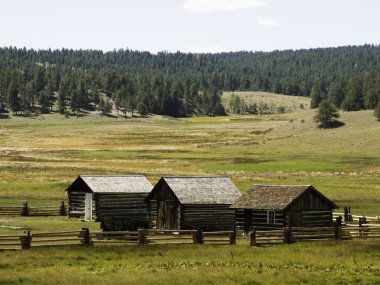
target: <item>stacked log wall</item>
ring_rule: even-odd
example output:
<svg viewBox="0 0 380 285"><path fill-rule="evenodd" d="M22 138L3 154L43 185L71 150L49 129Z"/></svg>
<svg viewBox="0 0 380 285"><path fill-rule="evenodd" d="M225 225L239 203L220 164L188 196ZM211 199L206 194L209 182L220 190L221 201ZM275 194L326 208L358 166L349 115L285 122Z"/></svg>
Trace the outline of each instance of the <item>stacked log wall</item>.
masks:
<svg viewBox="0 0 380 285"><path fill-rule="evenodd" d="M282 212L275 212L275 222L270 224L268 222L268 214L266 210L261 211L259 210L252 210L251 213L252 213L251 224L252 228L254 226L260 228L266 228L271 227L269 228L278 227L283 227L284 223L284 213Z"/></svg>
<svg viewBox="0 0 380 285"><path fill-rule="evenodd" d="M201 205L182 205L181 222L181 229L192 229L213 230L230 230L236 228L236 214L235 210L228 207L231 205L217 205L203 204Z"/></svg>
<svg viewBox="0 0 380 285"><path fill-rule="evenodd" d="M96 216L97 220L112 218L116 220L123 220L123 227L130 228L147 227L147 214L148 208L145 202L148 193L97 193L94 195L94 199L96 211Z"/></svg>
<svg viewBox="0 0 380 285"><path fill-rule="evenodd" d="M69 208L69 212L68 210L69 217L82 218L84 217L85 213L85 192L68 191Z"/></svg>

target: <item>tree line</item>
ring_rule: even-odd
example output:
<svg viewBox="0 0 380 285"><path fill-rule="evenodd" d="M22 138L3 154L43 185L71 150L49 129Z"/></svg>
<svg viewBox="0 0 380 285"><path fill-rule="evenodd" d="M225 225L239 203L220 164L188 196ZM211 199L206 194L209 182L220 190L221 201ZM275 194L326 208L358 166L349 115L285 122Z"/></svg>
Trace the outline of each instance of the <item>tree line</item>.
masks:
<svg viewBox="0 0 380 285"><path fill-rule="evenodd" d="M129 50L120 50L109 52L90 50L41 50L10 48L0 48L0 109L19 113L38 112L45 113L53 111L74 114L80 111L97 110L108 113L111 105L124 115L128 112L137 112L142 115L152 113L178 117L196 115L222 115L225 111L220 101L221 91L269 91L289 95L308 96L312 97L312 107L317 107L326 97L338 107L348 110L373 109L379 103L380 45L365 45L303 50L292 50L268 52L234 52L214 54L171 53L161 52L156 54Z"/></svg>

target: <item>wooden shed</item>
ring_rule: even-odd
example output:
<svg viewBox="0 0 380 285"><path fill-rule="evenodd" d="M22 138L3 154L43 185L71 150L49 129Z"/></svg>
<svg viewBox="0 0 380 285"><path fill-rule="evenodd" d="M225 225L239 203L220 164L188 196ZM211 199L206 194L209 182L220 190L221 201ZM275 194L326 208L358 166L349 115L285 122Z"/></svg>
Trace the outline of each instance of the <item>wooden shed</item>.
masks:
<svg viewBox="0 0 380 285"><path fill-rule="evenodd" d="M146 226L147 220L147 207L145 200L148 195L151 191L153 187L145 176L137 175L80 175L67 189L69 204L69 217L81 217L87 220L96 219L96 220L109 219L123 219L125 226L134 228L138 226Z"/></svg>
<svg viewBox="0 0 380 285"><path fill-rule="evenodd" d="M338 206L310 185L254 185L254 187L231 205L231 209L237 209L244 210L244 225L246 233L254 227L264 228L269 227L300 226L332 226L332 210Z"/></svg>
<svg viewBox="0 0 380 285"><path fill-rule="evenodd" d="M232 229L236 226L236 211L229 208L233 202L237 200L241 195L237 188L228 177L162 177L155 186L147 198L148 206L149 210L148 221L151 228L172 230L177 229L223 230Z"/></svg>

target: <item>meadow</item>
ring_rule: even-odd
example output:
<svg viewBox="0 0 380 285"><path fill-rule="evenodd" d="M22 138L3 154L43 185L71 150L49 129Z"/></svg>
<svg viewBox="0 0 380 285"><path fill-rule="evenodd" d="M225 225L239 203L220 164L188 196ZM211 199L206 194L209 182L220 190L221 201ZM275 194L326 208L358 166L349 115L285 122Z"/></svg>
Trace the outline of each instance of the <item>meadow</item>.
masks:
<svg viewBox="0 0 380 285"><path fill-rule="evenodd" d="M351 205L353 214L380 215L380 125L374 118L371 111L341 112L341 119L346 125L336 129L318 130L312 119L314 111L299 109L290 113L270 115L248 115L216 117L200 117L177 119L159 116L150 116L146 118L113 118L94 115L67 118L57 114L43 115L32 118L16 117L0 120L0 205L20 205L27 200L30 205L57 205L66 198L65 189L79 174L145 174L153 184L163 175L226 175L231 177L241 192L245 192L255 183L311 184L342 207ZM330 284L378 284L380 280L380 246L378 242L360 241L302 243L259 248L248 246L248 241L241 237L236 246L171 246L143 247L133 246L111 250L107 248L34 249L16 252L0 252L0 284L147 284ZM64 217L34 218L28 217L0 217L0 226L23 226L35 231L77 230L84 226L94 230L100 229L98 223L81 221ZM16 231L8 228L0 228L0 235Z"/></svg>

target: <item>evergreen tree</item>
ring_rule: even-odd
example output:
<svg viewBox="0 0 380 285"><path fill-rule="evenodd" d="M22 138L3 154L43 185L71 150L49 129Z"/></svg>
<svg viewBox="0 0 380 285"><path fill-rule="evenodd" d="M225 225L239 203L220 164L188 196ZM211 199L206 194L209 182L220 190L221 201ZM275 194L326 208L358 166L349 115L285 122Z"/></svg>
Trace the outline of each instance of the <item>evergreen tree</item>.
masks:
<svg viewBox="0 0 380 285"><path fill-rule="evenodd" d="M107 96L104 100L103 96L100 100L98 107L98 111L100 111L102 115L109 115L112 111L113 105L111 100Z"/></svg>
<svg viewBox="0 0 380 285"><path fill-rule="evenodd" d="M51 91L46 88L39 92L39 96L38 101L40 105L41 109L40 110L42 114L50 113L49 112L50 102L49 100L50 94L48 93Z"/></svg>
<svg viewBox="0 0 380 285"><path fill-rule="evenodd" d="M345 96L345 84L341 81L335 81L330 84L327 96L328 100L332 103L338 108L340 108Z"/></svg>
<svg viewBox="0 0 380 285"><path fill-rule="evenodd" d="M347 111L355 111L359 110L363 108L363 83L362 78L358 77L351 80L350 81L348 85L347 95L345 97L342 103L342 108Z"/></svg>
<svg viewBox="0 0 380 285"><path fill-rule="evenodd" d="M314 121L319 124L319 127L324 128L330 127L334 125L339 117L339 113L335 106L330 102L327 100L323 100L320 104L318 111L314 118Z"/></svg>
<svg viewBox="0 0 380 285"><path fill-rule="evenodd" d="M380 120L380 101L379 101L376 108L375 107L374 115L379 122Z"/></svg>
<svg viewBox="0 0 380 285"><path fill-rule="evenodd" d="M380 100L380 74L373 73L369 73L364 77L363 88L363 103L365 108L368 109L372 109L376 108L377 104Z"/></svg>
<svg viewBox="0 0 380 285"><path fill-rule="evenodd" d="M7 95L8 93L8 98L7 103L8 101L8 106L12 112L16 113L17 114L20 110L20 98L19 96L17 86L19 85L14 81L16 80L12 80L9 85L8 88Z"/></svg>
<svg viewBox="0 0 380 285"><path fill-rule="evenodd" d="M69 92L69 84L68 79L66 76L65 78L61 80L59 87L58 96L58 102L59 112L62 114L64 114L66 110L67 100Z"/></svg>
<svg viewBox="0 0 380 285"><path fill-rule="evenodd" d="M325 96L323 93L320 80L319 82L318 80L313 86L310 94L311 100L310 106L312 109L317 108L318 108L319 104L324 100Z"/></svg>

